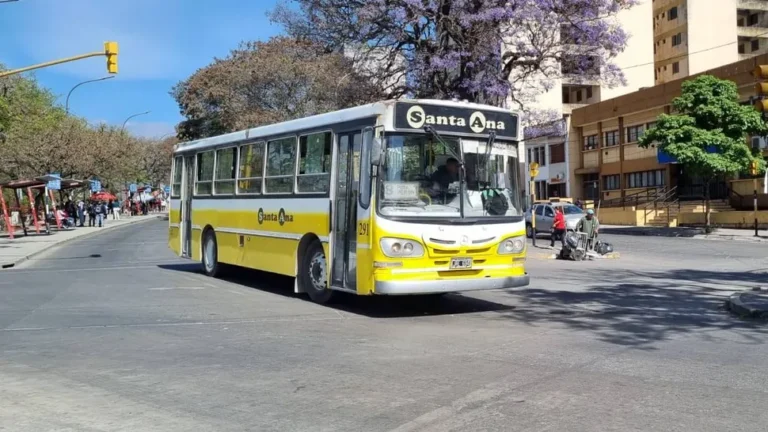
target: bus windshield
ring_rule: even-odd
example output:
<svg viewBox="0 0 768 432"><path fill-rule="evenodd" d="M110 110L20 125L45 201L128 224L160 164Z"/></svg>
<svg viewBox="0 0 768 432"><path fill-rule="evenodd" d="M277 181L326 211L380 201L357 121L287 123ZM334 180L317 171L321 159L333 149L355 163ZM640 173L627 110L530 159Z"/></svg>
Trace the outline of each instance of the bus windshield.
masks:
<svg viewBox="0 0 768 432"><path fill-rule="evenodd" d="M489 148L486 141L481 139L462 139L446 136L439 139L429 135L413 134L395 134L386 136L386 158L379 177L378 208L381 215L387 217L428 217L498 219L520 216L520 192L517 173L518 168L517 149L516 143L497 141Z"/></svg>

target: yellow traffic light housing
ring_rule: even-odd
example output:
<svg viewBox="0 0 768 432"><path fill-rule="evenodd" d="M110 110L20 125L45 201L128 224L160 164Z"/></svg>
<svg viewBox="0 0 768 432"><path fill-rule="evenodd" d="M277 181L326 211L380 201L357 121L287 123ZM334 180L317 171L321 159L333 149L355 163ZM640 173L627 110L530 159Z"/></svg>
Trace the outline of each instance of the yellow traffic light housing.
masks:
<svg viewBox="0 0 768 432"><path fill-rule="evenodd" d="M755 160L754 160L750 162L750 175L754 176L758 175L759 171L758 170L758 162Z"/></svg>
<svg viewBox="0 0 768 432"><path fill-rule="evenodd" d="M118 65L117 61L118 53L118 42L105 42L104 46L105 50L105 55L107 59L107 69L110 74L118 74Z"/></svg>

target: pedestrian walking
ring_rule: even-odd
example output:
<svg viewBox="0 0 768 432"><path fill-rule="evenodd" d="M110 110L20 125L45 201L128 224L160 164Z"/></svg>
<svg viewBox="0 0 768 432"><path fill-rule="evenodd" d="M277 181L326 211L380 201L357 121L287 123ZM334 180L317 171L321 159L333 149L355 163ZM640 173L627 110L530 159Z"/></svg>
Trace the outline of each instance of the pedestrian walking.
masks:
<svg viewBox="0 0 768 432"><path fill-rule="evenodd" d="M554 248L556 239L560 241L563 246L565 241L566 224L564 216L562 207L557 206L555 209L555 215L552 227L551 234L551 243L550 247Z"/></svg>
<svg viewBox="0 0 768 432"><path fill-rule="evenodd" d="M120 202L116 201L112 204L112 208L113 220L120 220L120 215L121 209Z"/></svg>
<svg viewBox="0 0 768 432"><path fill-rule="evenodd" d="M88 226L90 227L94 227L96 222L96 214L95 209L96 205L94 202L90 201L89 202L87 206L88 220Z"/></svg>

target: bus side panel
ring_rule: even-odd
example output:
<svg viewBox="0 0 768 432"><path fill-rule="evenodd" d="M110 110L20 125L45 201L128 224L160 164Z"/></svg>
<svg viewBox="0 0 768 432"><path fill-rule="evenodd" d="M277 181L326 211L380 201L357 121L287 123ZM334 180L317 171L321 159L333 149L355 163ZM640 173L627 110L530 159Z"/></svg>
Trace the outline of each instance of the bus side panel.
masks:
<svg viewBox="0 0 768 432"><path fill-rule="evenodd" d="M320 239L327 253L329 219L327 198L303 198L299 196L295 198L274 198L198 199L194 202L193 223L202 229L210 225L216 233L219 262L291 276L296 276L296 259L299 242L305 234L312 233ZM196 243L196 251L198 258L200 253L200 245ZM195 237L200 238L200 230Z"/></svg>
<svg viewBox="0 0 768 432"><path fill-rule="evenodd" d="M179 200L171 200L171 203L169 213L169 248L177 255L181 255L180 223L180 212L179 208L180 202Z"/></svg>
<svg viewBox="0 0 768 432"><path fill-rule="evenodd" d="M370 210L375 205L372 201L368 210L363 210L359 208L357 227L357 247L356 251L357 279L357 293L360 295L368 295L373 294L374 289L373 266L373 258L372 249L374 246L372 242L374 226L375 221Z"/></svg>

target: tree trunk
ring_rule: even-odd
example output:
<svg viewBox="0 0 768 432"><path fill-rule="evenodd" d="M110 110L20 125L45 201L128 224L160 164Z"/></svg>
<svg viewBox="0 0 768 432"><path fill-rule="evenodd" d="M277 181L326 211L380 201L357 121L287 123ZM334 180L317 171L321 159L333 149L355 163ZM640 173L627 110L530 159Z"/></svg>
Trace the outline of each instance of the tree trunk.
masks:
<svg viewBox="0 0 768 432"><path fill-rule="evenodd" d="M705 181L705 232L708 234L712 232L711 224L710 203L710 180L708 177Z"/></svg>

